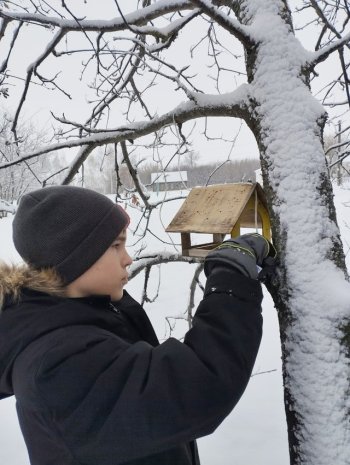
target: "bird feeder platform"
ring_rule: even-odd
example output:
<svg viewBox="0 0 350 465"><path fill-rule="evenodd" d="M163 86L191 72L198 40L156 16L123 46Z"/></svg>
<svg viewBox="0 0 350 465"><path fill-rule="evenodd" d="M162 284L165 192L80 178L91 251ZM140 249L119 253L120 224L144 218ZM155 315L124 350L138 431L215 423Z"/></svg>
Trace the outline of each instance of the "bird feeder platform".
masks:
<svg viewBox="0 0 350 465"><path fill-rule="evenodd" d="M249 228L260 229L262 234L266 239L271 240L271 226L264 192L259 183L235 183L231 184L213 185L205 187L197 187L192 189L181 207L165 231L181 234L182 255L194 257L205 257L208 252L220 244L228 233L232 237L240 236L241 228ZM213 235L213 242L196 245L191 245L191 233L208 234Z"/></svg>

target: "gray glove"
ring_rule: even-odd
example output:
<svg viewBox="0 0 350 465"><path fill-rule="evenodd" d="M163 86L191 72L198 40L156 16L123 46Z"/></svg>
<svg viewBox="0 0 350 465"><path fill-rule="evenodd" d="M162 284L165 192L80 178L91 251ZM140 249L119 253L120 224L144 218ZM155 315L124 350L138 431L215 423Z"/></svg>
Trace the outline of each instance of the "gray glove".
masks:
<svg viewBox="0 0 350 465"><path fill-rule="evenodd" d="M216 267L230 267L237 270L246 276L254 279L265 278L266 274L271 274L276 266L276 250L272 244L260 234L254 233L242 235L236 238L225 241L220 245L208 254L204 262L204 270L207 277Z"/></svg>

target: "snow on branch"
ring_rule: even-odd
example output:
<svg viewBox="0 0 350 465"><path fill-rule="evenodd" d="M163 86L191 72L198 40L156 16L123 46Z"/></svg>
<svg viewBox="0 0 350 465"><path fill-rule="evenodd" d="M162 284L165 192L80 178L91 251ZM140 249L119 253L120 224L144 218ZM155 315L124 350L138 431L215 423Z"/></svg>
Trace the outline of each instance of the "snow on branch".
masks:
<svg viewBox="0 0 350 465"><path fill-rule="evenodd" d="M338 155L338 159L329 165L329 169L331 169L332 168L338 164L342 164L342 163L346 158L350 156L350 151L348 150L347 150L340 152Z"/></svg>
<svg viewBox="0 0 350 465"><path fill-rule="evenodd" d="M186 257L180 254L162 251L140 256L134 259L133 263L129 269L129 279L133 278L140 273L144 269L156 265L164 263L177 262L186 262L190 264L195 263L201 263L202 259L194 257Z"/></svg>
<svg viewBox="0 0 350 465"><path fill-rule="evenodd" d="M326 155L331 151L335 149L339 148L345 145L350 145L350 141L348 139L347 141L339 142L341 143L334 144L327 148L326 152L325 150L325 155ZM339 134L341 134L340 132Z"/></svg>
<svg viewBox="0 0 350 465"><path fill-rule="evenodd" d="M69 31L79 30L90 31L110 32L124 30L133 25L137 26L146 24L147 22L162 16L168 13L175 12L182 10L190 10L194 9L192 2L185 0L161 0L149 6L125 15L124 18L119 17L108 20L79 20L78 23L75 19L71 20L50 16L45 16L41 14L8 11L7 9L0 8L0 17L7 21L11 20L15 20L23 22L32 22L43 25L48 26L48 25Z"/></svg>
<svg viewBox="0 0 350 465"><path fill-rule="evenodd" d="M340 49L345 45L349 43L350 43L350 32L340 39L325 47L311 54L310 58L308 61L310 67L312 67L319 63L320 63L326 60L330 54Z"/></svg>
<svg viewBox="0 0 350 465"><path fill-rule="evenodd" d="M249 115L248 104L249 106L249 92L250 86L245 83L232 92L220 95L212 95L197 93L192 93L192 100L180 104L172 110L160 116L147 121L135 122L113 130L103 131L86 137L69 140L44 147L26 155L0 165L0 169L6 168L41 155L66 148L83 147L89 147L89 152L96 147L108 144L113 144L127 140L133 140L149 134L167 126L178 125L193 119L208 116L219 116L223 117L227 116L241 118L246 120ZM79 160L75 159L75 168Z"/></svg>
<svg viewBox="0 0 350 465"><path fill-rule="evenodd" d="M196 9L187 15L176 20L171 22L168 26L161 28L156 27L152 26L140 26L142 27L133 26L132 29L133 32L141 35L150 35L154 37L163 41L167 41L170 37L176 34L190 21L201 13L201 9Z"/></svg>
<svg viewBox="0 0 350 465"><path fill-rule="evenodd" d="M2 39L5 33L6 29L8 25L11 21L11 19L9 18L3 18L0 23L0 40Z"/></svg>
<svg viewBox="0 0 350 465"><path fill-rule="evenodd" d="M24 23L19 23L17 27L15 29L12 35L11 43L10 44L8 53L0 67L0 74L4 73L4 72L7 68L8 63L10 56L12 52L20 30L23 24ZM2 37L0 30L0 41Z"/></svg>
<svg viewBox="0 0 350 465"><path fill-rule="evenodd" d="M192 3L199 7L212 19L233 35L244 44L248 45L248 44L252 43L253 39L250 31L250 27L242 25L239 21L232 18L223 13L218 7L214 6L212 2L207 0L192 0Z"/></svg>

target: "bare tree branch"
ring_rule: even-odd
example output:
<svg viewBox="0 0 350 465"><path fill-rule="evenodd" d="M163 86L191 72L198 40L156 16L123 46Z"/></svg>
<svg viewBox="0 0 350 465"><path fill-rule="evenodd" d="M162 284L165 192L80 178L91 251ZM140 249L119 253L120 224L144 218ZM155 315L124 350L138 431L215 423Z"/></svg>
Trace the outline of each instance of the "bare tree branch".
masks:
<svg viewBox="0 0 350 465"><path fill-rule="evenodd" d="M238 20L231 18L225 14L221 12L219 8L214 6L213 3L207 0L190 0L193 4L199 7L213 20L233 35L244 44L248 46L253 42L249 27L241 24Z"/></svg>
<svg viewBox="0 0 350 465"><path fill-rule="evenodd" d="M203 259L192 257L185 257L180 254L161 251L158 253L154 253L150 255L143 255L136 258L132 264L129 269L129 279L132 279L139 274L142 270L148 266L152 266L163 263L178 262L185 262L190 264L195 263L200 263Z"/></svg>
<svg viewBox="0 0 350 465"><path fill-rule="evenodd" d="M62 182L63 185L69 184L77 173L84 162L93 150L95 149L96 145L92 144L88 144L90 145L83 146L78 153L72 164L68 169L68 172L66 176Z"/></svg>
<svg viewBox="0 0 350 465"><path fill-rule="evenodd" d="M129 126L101 133L83 138L66 141L44 147L30 154L23 156L19 156L18 160L0 165L0 170L4 168L47 153L65 148L82 147L86 146L90 147L90 152L95 147L107 144L112 144L127 140L133 140L159 130L169 125L183 123L192 119L199 118L204 116L228 116L246 119L250 116L247 109L249 86L245 84L232 93L215 96L196 94L195 97L196 102L192 101L180 104L173 110L161 116L150 121L145 121L137 123L131 123Z"/></svg>
<svg viewBox="0 0 350 465"><path fill-rule="evenodd" d="M318 64L326 60L334 51L338 50L342 47L350 42L350 32L347 34L342 38L323 48L311 54L311 58L308 61L308 67L311 68L317 64Z"/></svg>
<svg viewBox="0 0 350 465"><path fill-rule="evenodd" d="M24 23L19 23L17 27L15 29L13 34L12 39L10 44L8 53L1 66L0 67L0 74L4 72L6 70L11 53L13 49L14 45L16 41L20 30L23 24ZM0 32L0 41L1 39L1 30Z"/></svg>
<svg viewBox="0 0 350 465"><path fill-rule="evenodd" d="M184 10L190 10L194 8L191 2L187 0L159 0L159 1L134 12L125 15L126 24L122 18L114 18L110 20L102 20L98 21L88 20L79 20L79 24L74 20L70 20L29 13L24 13L10 12L4 9L0 8L0 17L9 20L16 20L26 22L33 22L47 26L48 25L69 31L82 30L87 31L110 32L114 32L128 29L128 25L137 26L145 24L150 21L169 13Z"/></svg>
<svg viewBox="0 0 350 465"><path fill-rule="evenodd" d="M52 51L55 47L65 35L66 31L62 30L59 30L51 41L47 46L44 51L37 59L37 60L30 65L27 72L27 76L23 92L18 106L16 112L11 129L15 135L19 116L23 105L26 98L29 87L33 73L35 73L38 67Z"/></svg>
<svg viewBox="0 0 350 465"><path fill-rule="evenodd" d="M172 36L176 35L179 31L193 19L199 15L200 15L201 11L200 9L195 9L187 15L176 20L170 23L170 25L166 27L160 28L152 26L142 26L140 27L136 26L132 26L131 30L134 33L140 35L149 35L164 42L169 40ZM127 19L123 16L125 19L126 26L131 27L127 21Z"/></svg>
<svg viewBox="0 0 350 465"><path fill-rule="evenodd" d="M278 369L272 369L270 370L259 372L252 373L251 377L252 377L264 374L268 374L274 372L278 371L276 370Z"/></svg>
<svg viewBox="0 0 350 465"><path fill-rule="evenodd" d="M4 18L1 20L0 27L0 40L2 39L5 33L7 27L11 21L11 19L9 18Z"/></svg>
<svg viewBox="0 0 350 465"><path fill-rule="evenodd" d="M148 201L149 197L144 191L143 187L142 186L136 170L132 164L130 160L125 141L121 141L121 145L123 156L123 158L126 164L134 182L135 186L147 209L151 209L152 208Z"/></svg>
<svg viewBox="0 0 350 465"><path fill-rule="evenodd" d="M197 267L193 276L192 281L190 287L190 293L188 306L186 311L189 330L192 326L192 322L193 316L192 312L195 305L194 298L196 289L199 284L199 277L204 267L203 263L200 263Z"/></svg>

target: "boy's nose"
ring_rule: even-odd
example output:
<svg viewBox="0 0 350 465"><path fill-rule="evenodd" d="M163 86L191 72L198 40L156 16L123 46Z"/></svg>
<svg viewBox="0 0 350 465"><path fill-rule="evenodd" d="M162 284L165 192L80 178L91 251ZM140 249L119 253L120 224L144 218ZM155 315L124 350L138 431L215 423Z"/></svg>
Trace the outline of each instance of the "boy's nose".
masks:
<svg viewBox="0 0 350 465"><path fill-rule="evenodd" d="M130 266L132 264L133 260L130 255L126 252L126 259L125 261L126 265L124 266Z"/></svg>

